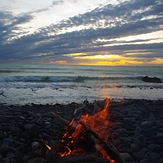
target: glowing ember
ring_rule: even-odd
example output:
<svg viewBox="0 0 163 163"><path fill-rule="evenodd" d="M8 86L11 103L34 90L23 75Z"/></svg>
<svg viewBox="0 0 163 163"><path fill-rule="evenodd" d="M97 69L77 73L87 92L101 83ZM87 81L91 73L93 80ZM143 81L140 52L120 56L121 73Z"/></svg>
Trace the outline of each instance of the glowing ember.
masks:
<svg viewBox="0 0 163 163"><path fill-rule="evenodd" d="M48 149L49 150L53 149L52 148L46 144L45 145Z"/></svg>

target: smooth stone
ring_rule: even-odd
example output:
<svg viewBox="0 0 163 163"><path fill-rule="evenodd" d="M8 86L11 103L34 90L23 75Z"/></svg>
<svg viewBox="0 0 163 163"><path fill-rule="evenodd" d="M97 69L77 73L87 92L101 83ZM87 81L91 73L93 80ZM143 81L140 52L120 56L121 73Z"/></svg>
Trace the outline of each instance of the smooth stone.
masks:
<svg viewBox="0 0 163 163"><path fill-rule="evenodd" d="M47 163L55 163L56 161L56 152L53 150L47 150L46 153L46 159ZM58 162L58 161L57 160L57 162Z"/></svg>
<svg viewBox="0 0 163 163"><path fill-rule="evenodd" d="M123 144L126 145L131 143L131 138L126 136L122 137L119 137L119 141Z"/></svg>
<svg viewBox="0 0 163 163"><path fill-rule="evenodd" d="M135 136L134 143L136 144L140 147L144 147L146 143L147 140L146 139L144 135L140 135L136 137Z"/></svg>
<svg viewBox="0 0 163 163"><path fill-rule="evenodd" d="M0 139L6 138L5 137L4 131L3 133L0 129Z"/></svg>
<svg viewBox="0 0 163 163"><path fill-rule="evenodd" d="M124 117L123 122L129 125L126 126L129 126L133 124L135 124L135 118L133 117L131 118L127 117L129 118L125 118Z"/></svg>
<svg viewBox="0 0 163 163"><path fill-rule="evenodd" d="M162 132L163 132L163 128L159 128L159 131Z"/></svg>
<svg viewBox="0 0 163 163"><path fill-rule="evenodd" d="M133 152L138 152L140 149L138 145L136 144L131 144L130 147Z"/></svg>
<svg viewBox="0 0 163 163"><path fill-rule="evenodd" d="M138 162L142 160L143 158L144 160L144 155L140 152L134 152L133 155L134 160Z"/></svg>
<svg viewBox="0 0 163 163"><path fill-rule="evenodd" d="M163 133L157 133L156 137L159 139L163 139Z"/></svg>
<svg viewBox="0 0 163 163"><path fill-rule="evenodd" d="M160 152L161 148L161 146L156 144L151 144L147 146L147 149L152 152Z"/></svg>
<svg viewBox="0 0 163 163"><path fill-rule="evenodd" d="M10 158L10 162L12 163L16 163L17 161L14 157L12 158Z"/></svg>
<svg viewBox="0 0 163 163"><path fill-rule="evenodd" d="M127 153L120 153L121 157L128 163L135 163L134 159Z"/></svg>
<svg viewBox="0 0 163 163"><path fill-rule="evenodd" d="M163 120L161 123L161 127L163 127Z"/></svg>
<svg viewBox="0 0 163 163"><path fill-rule="evenodd" d="M17 112L17 111L13 113L13 115L18 116L22 116L22 113L21 112Z"/></svg>
<svg viewBox="0 0 163 163"><path fill-rule="evenodd" d="M153 122L149 121L145 121L143 122L139 125L143 128L148 128L153 126Z"/></svg>
<svg viewBox="0 0 163 163"><path fill-rule="evenodd" d="M8 152L9 148L9 143L6 142L2 144L0 148L0 154L4 154Z"/></svg>
<svg viewBox="0 0 163 163"><path fill-rule="evenodd" d="M128 134L128 131L124 128L120 128L122 129L118 129L115 131L121 135L126 134Z"/></svg>
<svg viewBox="0 0 163 163"><path fill-rule="evenodd" d="M13 139L10 138L6 138L2 140L2 144L7 142L8 144L9 142L9 145L13 143Z"/></svg>
<svg viewBox="0 0 163 163"><path fill-rule="evenodd" d="M31 125L32 124L25 124L24 127L26 130L30 130L29 129Z"/></svg>
<svg viewBox="0 0 163 163"><path fill-rule="evenodd" d="M38 133L39 130L39 126L35 124L31 124L29 128L29 131L28 132L30 136L35 137Z"/></svg>
<svg viewBox="0 0 163 163"><path fill-rule="evenodd" d="M44 133L42 133L40 137L44 139L46 139L50 136L48 134Z"/></svg>
<svg viewBox="0 0 163 163"><path fill-rule="evenodd" d="M10 131L11 125L8 126L8 125L4 126L3 125L2 131L6 132Z"/></svg>
<svg viewBox="0 0 163 163"><path fill-rule="evenodd" d="M20 138L20 141L24 143L26 142L26 140L22 138Z"/></svg>
<svg viewBox="0 0 163 163"><path fill-rule="evenodd" d="M159 159L157 163L163 163L163 158L162 158L160 159Z"/></svg>
<svg viewBox="0 0 163 163"><path fill-rule="evenodd" d="M156 162L161 158L161 154L157 153L151 153L150 160L149 162L152 163Z"/></svg>
<svg viewBox="0 0 163 163"><path fill-rule="evenodd" d="M26 162L30 160L30 156L26 155L23 157L23 161Z"/></svg>
<svg viewBox="0 0 163 163"><path fill-rule="evenodd" d="M41 143L36 141L35 141L31 143L32 151L34 151L41 147Z"/></svg>
<svg viewBox="0 0 163 163"><path fill-rule="evenodd" d="M26 117L22 116L17 117L22 120L25 120L25 118Z"/></svg>
<svg viewBox="0 0 163 163"><path fill-rule="evenodd" d="M148 159L144 159L139 162L140 163L149 163L149 160Z"/></svg>
<svg viewBox="0 0 163 163"><path fill-rule="evenodd" d="M27 163L45 163L46 162L43 158L39 157L36 157L26 162Z"/></svg>
<svg viewBox="0 0 163 163"><path fill-rule="evenodd" d="M10 160L7 158L2 158L4 159L0 159L0 163L10 163Z"/></svg>
<svg viewBox="0 0 163 163"><path fill-rule="evenodd" d="M21 122L19 122L16 124L17 128L18 126L20 130L23 130L24 128L24 124Z"/></svg>
<svg viewBox="0 0 163 163"><path fill-rule="evenodd" d="M27 152L27 147L25 145L21 144L18 148L19 151L24 154Z"/></svg>
<svg viewBox="0 0 163 163"><path fill-rule="evenodd" d="M46 120L45 125L49 125L50 124L51 126L51 122L47 121Z"/></svg>
<svg viewBox="0 0 163 163"><path fill-rule="evenodd" d="M47 119L46 117L46 121L47 121L51 122L53 119L48 117Z"/></svg>
<svg viewBox="0 0 163 163"><path fill-rule="evenodd" d="M44 126L45 124L44 128L46 129L50 129L51 127L51 122L45 122Z"/></svg>
<svg viewBox="0 0 163 163"><path fill-rule="evenodd" d="M4 118L2 117L0 117L0 123L4 122Z"/></svg>
<svg viewBox="0 0 163 163"><path fill-rule="evenodd" d="M8 153L7 152L6 157L9 158L15 157L15 154L13 153Z"/></svg>
<svg viewBox="0 0 163 163"><path fill-rule="evenodd" d="M51 128L51 124L47 125L43 128L47 129L50 129Z"/></svg>

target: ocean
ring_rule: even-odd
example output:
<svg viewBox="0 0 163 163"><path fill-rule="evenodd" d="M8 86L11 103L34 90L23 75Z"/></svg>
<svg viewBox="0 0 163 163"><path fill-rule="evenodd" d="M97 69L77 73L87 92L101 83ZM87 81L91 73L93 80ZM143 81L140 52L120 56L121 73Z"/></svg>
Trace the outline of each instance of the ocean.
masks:
<svg viewBox="0 0 163 163"><path fill-rule="evenodd" d="M115 100L130 99L144 99L157 100L163 98L163 83L148 83L141 80L143 76L155 77L159 77L163 82L163 67L150 67L128 66L99 66L77 65L32 65L10 64L0 64L0 104L5 104L9 105L14 104L22 105L34 103L35 104L53 104L58 103L65 104L73 102L81 103L85 100L91 101L104 99L105 98L110 98Z"/></svg>

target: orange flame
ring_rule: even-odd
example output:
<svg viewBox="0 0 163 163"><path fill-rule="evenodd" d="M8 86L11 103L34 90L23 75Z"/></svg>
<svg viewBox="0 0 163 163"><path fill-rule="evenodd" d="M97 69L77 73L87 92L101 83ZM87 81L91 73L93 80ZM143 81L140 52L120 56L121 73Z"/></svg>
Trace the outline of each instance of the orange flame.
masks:
<svg viewBox="0 0 163 163"><path fill-rule="evenodd" d="M68 132L66 132L63 136L63 138L68 138L67 137L70 139L70 142L66 145L67 151L63 153L59 153L61 157L72 154L79 153L83 152L84 154L84 150L80 148L72 149L69 148L69 143L71 144L75 143L77 138L80 134L85 132L85 130L80 122L82 122L86 124L91 130L98 134L98 136L101 140L106 141L108 140L108 137L110 133L110 131L109 127L111 124L109 121L109 110L108 110L110 102L110 99L106 99L106 103L104 109L92 115L88 114L84 115L81 116L77 124L76 125L74 121L73 119L68 127L72 125L75 125L75 130L70 136ZM102 154L103 158L104 158L108 159L111 163L115 163L115 161L111 159L103 148L98 144L95 145L96 149ZM64 139L62 141L62 143L64 143Z"/></svg>
<svg viewBox="0 0 163 163"><path fill-rule="evenodd" d="M97 133L99 137L105 141L109 140L108 139L108 135L110 134L109 125L110 127L109 116L109 112L108 108L110 103L110 99L106 99L106 103L104 109L98 112L93 115L88 114L84 116L81 116L80 121L81 121L88 125L91 129L92 130Z"/></svg>

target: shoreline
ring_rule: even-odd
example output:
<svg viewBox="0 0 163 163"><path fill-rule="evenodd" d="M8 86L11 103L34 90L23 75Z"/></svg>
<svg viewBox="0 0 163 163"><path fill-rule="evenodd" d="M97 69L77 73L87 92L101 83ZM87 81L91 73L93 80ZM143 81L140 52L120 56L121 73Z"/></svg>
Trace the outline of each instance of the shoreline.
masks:
<svg viewBox="0 0 163 163"><path fill-rule="evenodd" d="M160 163L163 161L163 144L161 143L163 139L163 100L150 100L136 99L138 100L130 99L125 100L123 101L115 101L111 102L109 109L110 113L108 118L111 124L110 128L111 132L108 136L108 141L114 144L118 151L124 155L124 157L127 157L126 163L136 163L145 162L151 163L155 162ZM48 104L44 105L40 104L16 105L0 105L0 141L1 139L0 148L0 161L6 159L13 163L17 163L21 162L26 163L36 157L36 155L32 153L32 149L31 144L34 142L39 142L43 141L46 142L55 141L59 140L64 128L59 122L51 117L49 113L51 111L56 113L67 120L71 121L75 117L81 115L80 111L78 115L74 115L74 110L83 106L83 103L77 103L73 102L68 104L61 104L57 103L53 105ZM44 155L40 156L37 155L37 157L46 160L46 158ZM90 103L87 105L91 108L94 103ZM102 100L98 105L102 107ZM7 147L3 147L7 144Z"/></svg>
<svg viewBox="0 0 163 163"><path fill-rule="evenodd" d="M32 107L40 107L38 106L43 107L43 106L46 107L50 107L54 106L55 107L57 105L65 107L71 105L75 104L80 106L83 105L84 101L89 101L87 102L91 104L97 101L102 101L106 99L110 99L110 103L114 105L115 104L120 104L121 102L121 105L125 105L129 103L134 103L140 101L138 102L153 103L151 102L155 103L163 101L163 98L155 99L148 99L144 98L146 99L141 98L137 99L138 98L98 98L94 100L93 99L91 100L84 99L80 102L74 102L76 101L68 102L69 101L64 102L48 103L43 104L39 103L32 103L34 102L23 104L14 104L0 103L0 110L2 106L3 107L16 107L20 108L24 107L28 107L32 109Z"/></svg>
<svg viewBox="0 0 163 163"><path fill-rule="evenodd" d="M93 102L95 100L101 100L107 98L111 98L116 100L131 99L141 99L154 100L163 99L162 95L163 93L163 89L152 88L145 89L144 87L143 89L137 88L120 88L116 87L110 88L97 88L79 87L61 88L57 88L49 87L47 88L40 88L30 89L32 88L24 89L2 89L0 92L4 92L2 93L6 96L0 96L0 104L5 104L9 105L13 104L17 105L18 104L23 105L33 103L46 105L44 104L50 104L54 105L56 103L60 103L68 104L72 102L82 103L85 99L86 100Z"/></svg>
<svg viewBox="0 0 163 163"><path fill-rule="evenodd" d="M147 101L147 103L163 101L163 98L152 99L140 98L115 98L117 97L113 98L108 98L102 97L100 98L93 99L93 98L88 100L87 98L83 98L82 100L78 101L74 102L76 101L67 101L61 102L57 101L53 103L33 103L35 102L27 103L22 103L18 104L18 103L13 104L9 103L8 104L6 103L0 102L0 107L20 107L18 108L23 107L32 107L30 108L37 106L37 107L42 106L47 106L45 107L59 105L64 106L74 104L76 104L80 106L81 104L82 106L84 101L88 101L89 103L93 103L97 101L102 101L106 99L110 99L111 103L121 103L125 105L127 103L134 102L132 103L139 101L144 101L146 103Z"/></svg>

